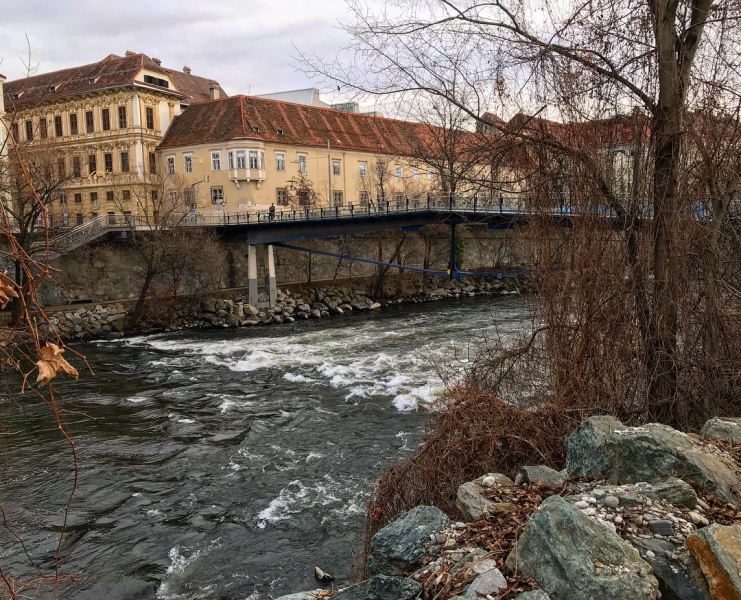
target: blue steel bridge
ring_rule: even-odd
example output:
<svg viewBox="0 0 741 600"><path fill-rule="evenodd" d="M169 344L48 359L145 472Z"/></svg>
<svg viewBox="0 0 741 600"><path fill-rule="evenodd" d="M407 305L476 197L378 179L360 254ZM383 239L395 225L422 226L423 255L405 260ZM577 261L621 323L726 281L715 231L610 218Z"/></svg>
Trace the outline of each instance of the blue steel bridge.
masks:
<svg viewBox="0 0 741 600"><path fill-rule="evenodd" d="M238 236L244 239L248 248L248 292L250 303L256 303L258 294L257 245L267 245L268 293L272 303L276 296L276 285L273 246L348 260L395 267L404 270L423 272L453 279L492 273L460 271L455 264L456 226L462 224L485 224L492 229L508 229L527 222L534 214L506 205L511 199L481 200L475 196L470 198L452 197L396 200L326 208L277 208L271 219L268 210L204 215L193 214L178 221L177 226L210 228L230 237ZM390 230L415 231L432 223L450 226L451 236L449 269L442 271L409 266L303 247L292 243L301 240L336 237ZM132 215L110 214L100 216L50 239L48 248L49 258L53 259L109 233L152 230L151 222L143 217ZM48 250L44 241L34 245L32 251L34 258L43 258ZM570 222L571 214L556 208L553 213L554 221Z"/></svg>

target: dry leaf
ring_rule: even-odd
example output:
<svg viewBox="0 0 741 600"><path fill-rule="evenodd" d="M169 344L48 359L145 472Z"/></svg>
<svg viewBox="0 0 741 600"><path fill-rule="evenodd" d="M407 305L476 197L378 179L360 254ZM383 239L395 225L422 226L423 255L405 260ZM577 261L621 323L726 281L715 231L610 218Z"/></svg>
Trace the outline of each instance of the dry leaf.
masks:
<svg viewBox="0 0 741 600"><path fill-rule="evenodd" d="M58 370L73 378L78 378L78 371L62 357L64 350L59 348L56 344L47 342L46 346L42 347L39 351L40 360L36 364L38 371L37 383L47 384L52 379L56 377Z"/></svg>
<svg viewBox="0 0 741 600"><path fill-rule="evenodd" d="M17 298L18 294L17 293L12 285L12 280L7 275L7 270L0 274L0 308L5 308L11 298Z"/></svg>

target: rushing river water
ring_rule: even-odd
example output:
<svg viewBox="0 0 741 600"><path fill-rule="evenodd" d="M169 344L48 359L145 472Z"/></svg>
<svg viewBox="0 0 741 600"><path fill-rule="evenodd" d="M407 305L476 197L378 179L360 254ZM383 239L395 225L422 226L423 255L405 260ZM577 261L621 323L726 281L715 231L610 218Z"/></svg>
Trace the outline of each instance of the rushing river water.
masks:
<svg viewBox="0 0 741 600"><path fill-rule="evenodd" d="M526 306L520 298L510 296L397 307L339 318L305 321L286 326L233 331L188 331L79 346L96 373L73 383L59 382L65 414L80 455L80 484L70 512L61 571L83 574L75 585L63 587L62 597L80 599L266 599L317 587L313 574L315 564L335 575L340 583L348 581L364 518L364 509L372 484L386 467L409 456L419 444L419 434L429 415L423 409L442 389L429 358L462 359L487 335L512 333L525 320ZM72 480L70 450L61 439L47 408L29 393L0 405L0 501L33 558L44 569L52 568L64 502ZM19 546L0 528L0 568L33 577Z"/></svg>

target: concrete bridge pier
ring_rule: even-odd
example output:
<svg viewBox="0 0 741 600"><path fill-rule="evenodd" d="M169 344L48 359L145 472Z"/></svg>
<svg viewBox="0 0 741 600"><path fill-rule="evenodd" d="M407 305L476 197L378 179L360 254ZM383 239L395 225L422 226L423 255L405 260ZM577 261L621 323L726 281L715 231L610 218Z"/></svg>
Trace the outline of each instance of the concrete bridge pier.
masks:
<svg viewBox="0 0 741 600"><path fill-rule="evenodd" d="M266 262L266 266L265 291L268 296L268 302L259 302L258 285L257 250L257 246L253 244L248 244L248 302L253 306L267 306L274 307L277 302L277 282L274 255L274 250L272 245L267 245Z"/></svg>
<svg viewBox="0 0 741 600"><path fill-rule="evenodd" d="M257 260L257 250L256 245L248 244L248 300L250 305L257 307L258 301L258 283Z"/></svg>

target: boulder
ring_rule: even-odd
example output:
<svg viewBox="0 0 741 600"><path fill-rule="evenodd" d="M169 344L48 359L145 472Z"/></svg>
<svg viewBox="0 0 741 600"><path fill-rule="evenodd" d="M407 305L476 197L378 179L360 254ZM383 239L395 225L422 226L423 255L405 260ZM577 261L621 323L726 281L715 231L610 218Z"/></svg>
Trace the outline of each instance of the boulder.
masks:
<svg viewBox="0 0 741 600"><path fill-rule="evenodd" d="M695 532L687 538L686 544L697 561L707 581L713 600L741 600L741 575L738 568L741 563L741 525L725 526L713 524Z"/></svg>
<svg viewBox="0 0 741 600"><path fill-rule="evenodd" d="M534 466L523 466L520 471L524 482L531 483L536 483L541 482L551 488L558 488L563 485L567 477L566 473L557 471L545 465L538 465Z"/></svg>
<svg viewBox="0 0 741 600"><path fill-rule="evenodd" d="M421 584L407 578L382 575L377 575L372 578L352 586L333 596L334 600L414 600L422 590Z"/></svg>
<svg viewBox="0 0 741 600"><path fill-rule="evenodd" d="M500 591L509 587L508 583L498 568L493 568L479 575L471 584L465 593L465 597L479 598L482 596L496 596Z"/></svg>
<svg viewBox="0 0 741 600"><path fill-rule="evenodd" d="M524 592L517 595L511 600L550 600L549 596L544 592L540 590L534 590L532 591Z"/></svg>
<svg viewBox="0 0 741 600"><path fill-rule="evenodd" d="M668 540L635 537L630 541L644 559L651 567L659 583L662 596L665 600L710 600L711 596L706 583L697 563L692 556L683 550L682 546L675 544Z"/></svg>
<svg viewBox="0 0 741 600"><path fill-rule="evenodd" d="M445 514L436 507L426 506L417 506L403 515L397 520L378 531L372 538L367 564L368 571L372 574L400 575L421 561L426 554L425 542L429 541L430 537L446 529L452 523Z"/></svg>
<svg viewBox="0 0 741 600"><path fill-rule="evenodd" d="M628 427L612 417L601 416L588 418L566 439L567 461L567 470L571 476L581 477L594 476L608 477L618 484L655 481L681 474L683 479L696 484L724 501L740 505L741 480L727 461L720 453L713 452L685 434L661 424L648 424L641 427Z"/></svg>
<svg viewBox="0 0 741 600"><path fill-rule="evenodd" d="M723 441L727 441L737 444L741 444L741 418L728 418L716 417L707 421L700 432L701 437Z"/></svg>
<svg viewBox="0 0 741 600"><path fill-rule="evenodd" d="M517 508L514 504L507 502L495 502L488 499L483 496L484 489L479 485L474 482L467 482L458 487L456 498L456 505L466 522L470 522L478 520L486 515L490 515L515 512Z"/></svg>
<svg viewBox="0 0 741 600"><path fill-rule="evenodd" d="M559 496L551 496L533 513L515 547L507 559L507 566L534 579L553 600L592 600L596 598L612 599L651 600L658 598L658 583L649 566L633 547L613 532L583 514Z"/></svg>

